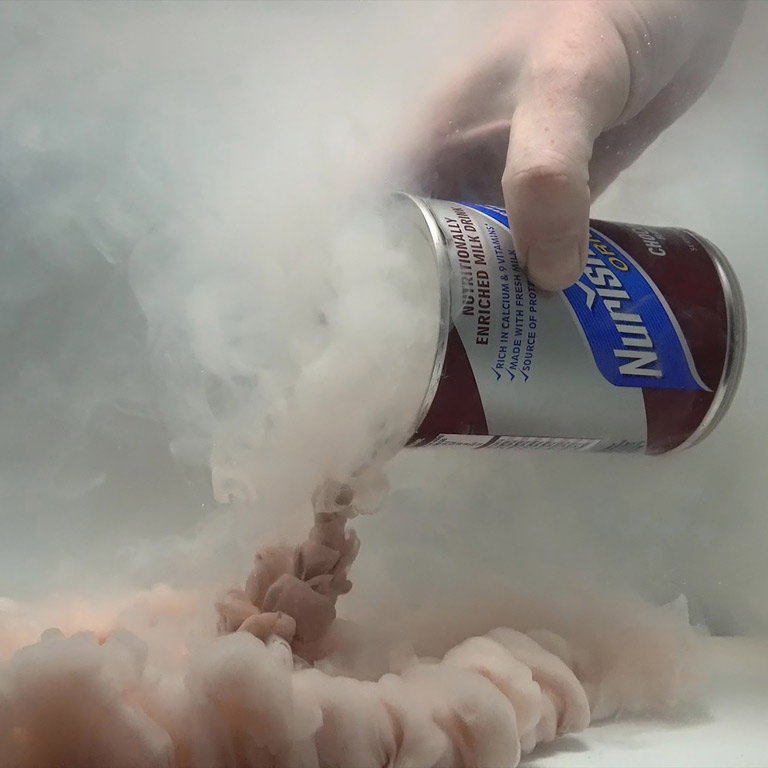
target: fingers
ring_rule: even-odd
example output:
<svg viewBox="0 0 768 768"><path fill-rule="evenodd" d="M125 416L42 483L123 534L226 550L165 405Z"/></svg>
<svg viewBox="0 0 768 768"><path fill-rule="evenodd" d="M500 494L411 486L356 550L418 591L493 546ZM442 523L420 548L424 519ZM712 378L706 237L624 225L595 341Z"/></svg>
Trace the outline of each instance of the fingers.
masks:
<svg viewBox="0 0 768 768"><path fill-rule="evenodd" d="M598 19L585 19L579 15L562 35L552 35L545 49L539 52L520 77L510 130L508 151L502 186L518 256L534 283L547 290L563 289L576 282L584 267L586 259L590 200L589 165L595 138L621 114L629 92L629 66L620 40L610 25L601 26Z"/></svg>
<svg viewBox="0 0 768 768"><path fill-rule="evenodd" d="M703 35L692 48L687 59L674 73L669 82L632 117L602 134L595 143L590 168L590 185L593 199L603 192L623 170L627 168L655 141L658 136L684 114L707 90L727 58L744 10L743 4L736 3L732 6L720 7L729 14L722 23L714 24L707 34Z"/></svg>
<svg viewBox="0 0 768 768"><path fill-rule="evenodd" d="M443 141L433 147L424 164L418 180L421 188L427 195L440 199L475 202L500 206L504 205L500 177L505 163L509 138L509 120L499 120L479 126Z"/></svg>
<svg viewBox="0 0 768 768"><path fill-rule="evenodd" d="M567 131L554 129L552 136L540 135L542 123L535 111L524 108L516 111L510 134L510 149L502 185L512 233L519 260L534 283L545 290L559 290L573 284L582 272L586 257L590 196L588 182L588 167L591 149L588 145L588 137L580 136L582 146L576 146L575 136L569 136Z"/></svg>
<svg viewBox="0 0 768 768"><path fill-rule="evenodd" d="M503 206L501 176L506 158L513 89L524 58L534 9L527 3L513 3L509 14L496 26L496 35L482 37L479 45L458 57L456 69L446 74L445 85L425 115L419 130L410 141L410 150L406 153L407 175L419 193L431 197L452 200L465 200Z"/></svg>

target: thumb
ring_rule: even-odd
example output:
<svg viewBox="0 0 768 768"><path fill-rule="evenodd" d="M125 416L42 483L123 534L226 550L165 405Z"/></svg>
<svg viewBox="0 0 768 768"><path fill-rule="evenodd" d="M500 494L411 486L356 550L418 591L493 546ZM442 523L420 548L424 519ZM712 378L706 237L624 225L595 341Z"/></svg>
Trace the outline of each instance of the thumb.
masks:
<svg viewBox="0 0 768 768"><path fill-rule="evenodd" d="M517 103L511 123L506 165L502 180L506 208L518 257L534 283L545 290L560 290L572 285L583 271L586 262L590 203L589 164L595 139L618 115L626 102L627 78L618 77L618 82L611 82L590 64L578 71L569 64L545 68L536 76L524 78L519 85Z"/></svg>

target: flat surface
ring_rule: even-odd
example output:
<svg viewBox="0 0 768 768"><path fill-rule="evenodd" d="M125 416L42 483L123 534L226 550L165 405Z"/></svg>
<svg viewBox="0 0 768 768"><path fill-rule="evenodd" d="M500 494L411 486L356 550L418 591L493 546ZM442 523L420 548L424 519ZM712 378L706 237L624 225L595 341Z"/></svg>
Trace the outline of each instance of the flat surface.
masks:
<svg viewBox="0 0 768 768"><path fill-rule="evenodd" d="M768 641L753 641L734 639L711 640L709 664L710 673L700 713L675 721L618 721L594 726L584 733L562 739L534 753L523 764L529 768L641 768L733 768L765 768L768 764Z"/></svg>

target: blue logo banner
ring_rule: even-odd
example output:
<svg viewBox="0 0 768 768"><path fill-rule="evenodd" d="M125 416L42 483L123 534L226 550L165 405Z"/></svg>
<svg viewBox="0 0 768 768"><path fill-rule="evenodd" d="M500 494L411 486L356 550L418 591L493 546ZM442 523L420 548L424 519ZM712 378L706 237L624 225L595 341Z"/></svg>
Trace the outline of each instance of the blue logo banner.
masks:
<svg viewBox="0 0 768 768"><path fill-rule="evenodd" d="M638 264L626 253L595 229L590 229L587 265L578 283L562 292L584 334L598 368L605 379L615 386L710 391L698 375L687 345L675 317L656 287ZM488 216L509 229L506 211L496 207L472 204L461 204Z"/></svg>

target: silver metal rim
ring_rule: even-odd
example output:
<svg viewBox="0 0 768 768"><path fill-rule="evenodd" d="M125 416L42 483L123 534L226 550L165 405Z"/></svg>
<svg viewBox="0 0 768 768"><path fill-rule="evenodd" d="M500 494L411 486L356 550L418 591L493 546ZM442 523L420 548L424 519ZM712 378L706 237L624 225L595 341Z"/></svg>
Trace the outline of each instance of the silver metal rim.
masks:
<svg viewBox="0 0 768 768"><path fill-rule="evenodd" d="M674 453L690 448L703 440L717 427L732 403L740 382L746 355L747 327L746 309L742 291L736 274L720 250L710 241L698 234L685 230L688 234L702 244L707 250L712 260L724 291L728 332L725 361L719 385L712 403L705 418L693 434L678 447L668 453Z"/></svg>
<svg viewBox="0 0 768 768"><path fill-rule="evenodd" d="M440 315L436 350L429 382L420 408L414 420L408 439L414 435L425 418L435 398L443 370L451 324L450 303L450 263L445 236L438 224L436 218L424 200L410 194L399 192L393 196L394 202L410 208L417 214L417 223L432 247L439 284L439 307Z"/></svg>

